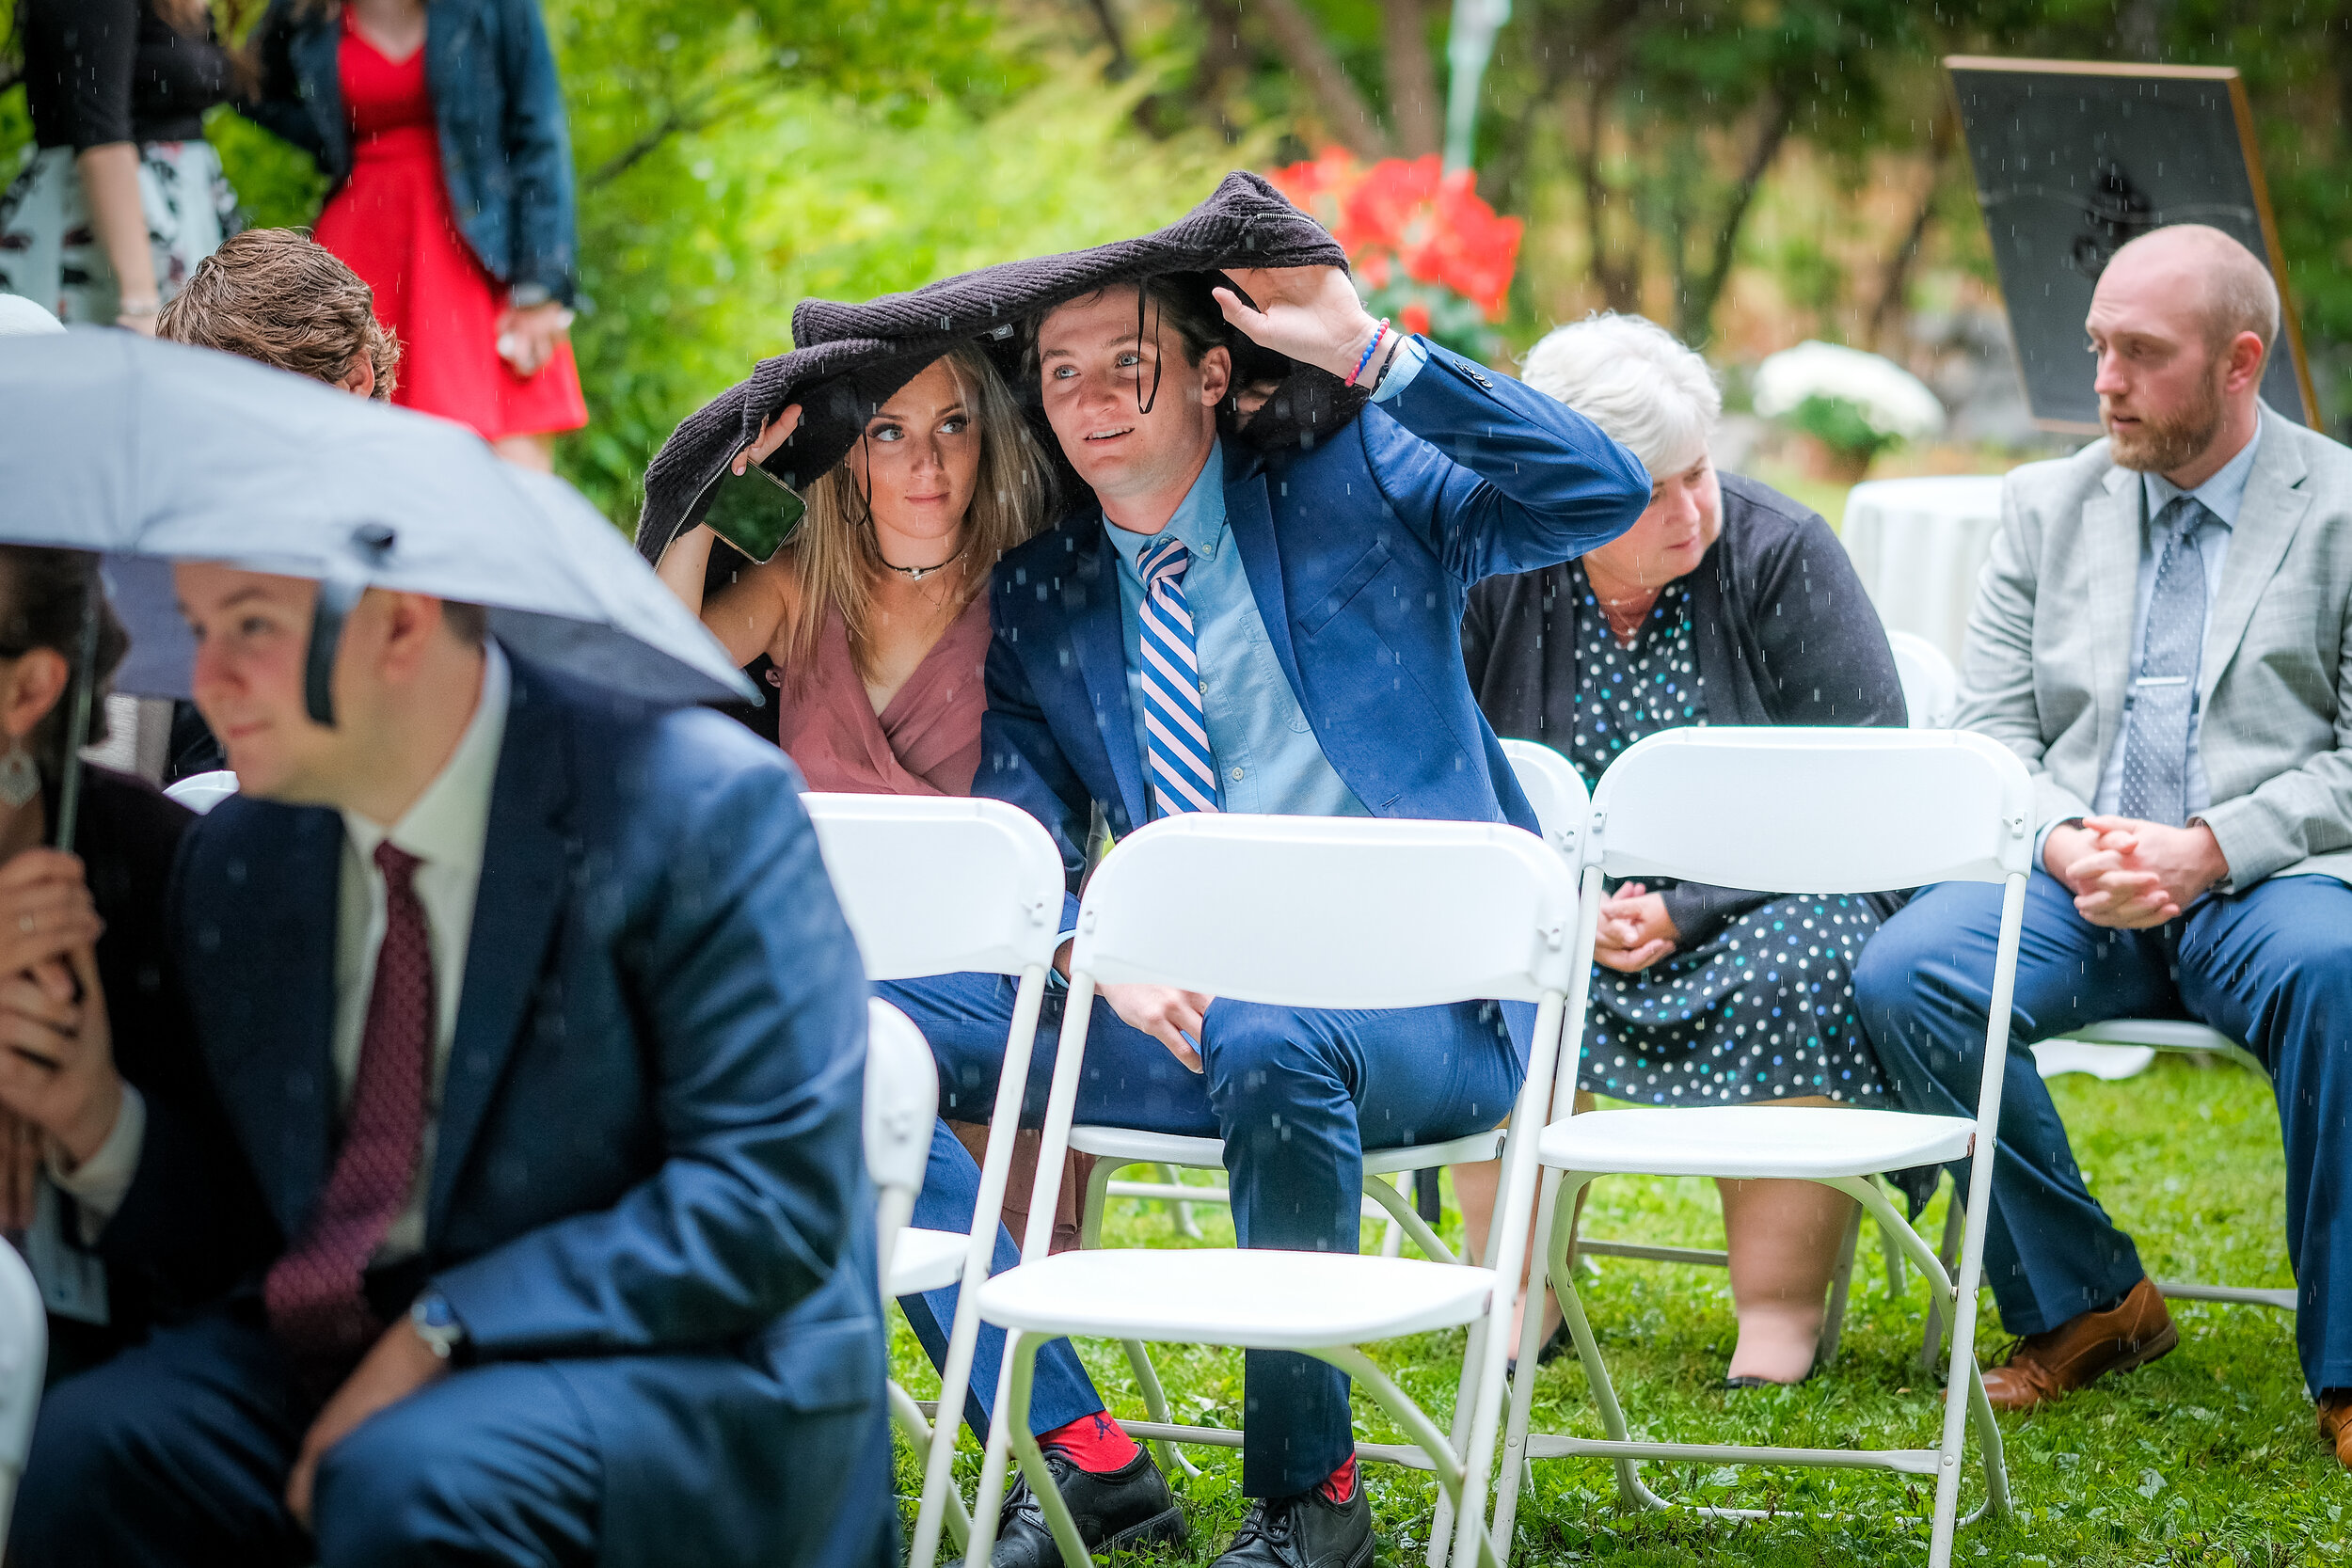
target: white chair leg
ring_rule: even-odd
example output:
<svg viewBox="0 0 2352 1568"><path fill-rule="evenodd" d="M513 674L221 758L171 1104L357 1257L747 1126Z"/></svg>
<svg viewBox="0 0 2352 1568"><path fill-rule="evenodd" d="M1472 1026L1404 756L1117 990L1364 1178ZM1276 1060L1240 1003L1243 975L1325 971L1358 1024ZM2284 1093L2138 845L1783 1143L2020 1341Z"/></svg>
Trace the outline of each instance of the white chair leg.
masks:
<svg viewBox="0 0 2352 1568"><path fill-rule="evenodd" d="M1089 1177L1085 1212L1081 1218L1080 1245L1085 1251L1099 1248L1104 1208L1106 1204L1108 1184L1116 1167L1108 1157L1096 1160ZM1146 1347L1138 1341L1124 1341L1123 1345L1151 1420L1166 1425L1170 1421L1163 1388ZM1151 1444L1163 1471L1180 1471L1188 1477L1200 1473L1172 1442L1158 1438ZM1190 1224L1188 1206L1174 1205L1181 1225ZM1155 1166L1172 1185L1175 1174L1164 1166Z"/></svg>
<svg viewBox="0 0 2352 1568"><path fill-rule="evenodd" d="M1380 1255L1386 1258L1398 1258L1402 1256L1406 1233L1400 1223L1391 1215L1387 1220L1384 1226ZM1367 1183L1380 1178L1366 1177Z"/></svg>
<svg viewBox="0 0 2352 1568"><path fill-rule="evenodd" d="M1171 1205L1178 1231L1189 1240L1200 1241L1205 1239L1193 1212L1192 1205L1185 1201L1178 1201ZM1166 1164L1154 1166L1163 1180L1171 1185L1182 1185L1181 1174L1173 1167Z"/></svg>
<svg viewBox="0 0 2352 1568"><path fill-rule="evenodd" d="M1947 1214L1942 1239L1935 1255L1947 1276L1953 1273L1965 1219L1962 1196L1956 1185ZM1922 1369L1932 1372L1937 1367L1937 1353L1945 1338L1946 1326L1941 1295L1931 1292L1924 1327L1922 1343L1918 1360Z"/></svg>
<svg viewBox="0 0 2352 1568"><path fill-rule="evenodd" d="M1488 1330L1487 1319L1472 1324L1466 1341L1465 1354L1455 1399L1450 1437L1457 1458L1467 1456L1470 1427L1484 1350L1483 1335ZM1445 1568L1456 1523L1453 1502L1441 1491L1435 1504L1431 1538L1426 1552L1426 1568ZM1480 1266L1495 1270L1502 1243L1501 1226L1491 1224ZM1507 1557L1507 1536L1496 1537L1505 1543Z"/></svg>
<svg viewBox="0 0 2352 1568"><path fill-rule="evenodd" d="M1891 1229L1883 1224L1878 1227L1878 1234L1885 1271L1887 1300L1892 1301L1900 1299L1904 1292L1906 1281L1903 1259L1899 1243Z"/></svg>
<svg viewBox="0 0 2352 1568"><path fill-rule="evenodd" d="M1842 1330L1850 1298L1851 1285L1864 1211L1856 1205L1842 1243L1834 1274L1816 1358L1817 1368L1826 1368L1835 1362L1842 1337Z"/></svg>
<svg viewBox="0 0 2352 1568"><path fill-rule="evenodd" d="M1446 1434L1385 1372L1355 1347L1338 1346L1306 1352L1342 1370L1394 1420L1406 1435L1429 1456L1442 1496L1453 1501L1454 1513L1468 1522L1484 1513L1483 1498L1464 1497L1465 1470ZM1476 1557L1484 1568L1502 1568L1489 1542L1482 1536Z"/></svg>
<svg viewBox="0 0 2352 1568"><path fill-rule="evenodd" d="M1413 1207L1409 1198L1397 1187L1379 1176L1367 1174L1363 1179L1364 1193L1388 1212L1392 1226L1401 1227L1425 1256L1436 1261L1451 1264L1462 1261L1435 1233Z"/></svg>
<svg viewBox="0 0 2352 1568"><path fill-rule="evenodd" d="M1101 1229L1108 1198L1108 1186L1115 1168L1106 1156L1096 1160L1090 1172L1080 1216L1079 1246L1083 1251L1099 1249Z"/></svg>
<svg viewBox="0 0 2352 1568"><path fill-rule="evenodd" d="M1022 1335L1009 1331L984 1453L979 1483L974 1498L972 1532L966 1546L965 1568L989 1568L1007 1482L1013 1424L1026 1425L1028 1394L1025 1379L1018 1391L1019 1408L1014 1410L1016 1364Z"/></svg>
<svg viewBox="0 0 2352 1568"><path fill-rule="evenodd" d="M1525 1455L1540 1345L1541 1311L1524 1312L1516 1366L1509 1384L1509 1399L1502 1458L1496 1474L1493 1538L1506 1554L1514 1536L1518 1491L1529 1476ZM1567 1262L1568 1235L1561 1234L1558 1206L1562 1174L1548 1167L1541 1172L1535 1233L1544 1239L1544 1270L1532 1272L1527 1292L1531 1304L1538 1303L1555 1273L1565 1275L1573 1266ZM1571 1213L1575 1198L1569 1194Z"/></svg>
<svg viewBox="0 0 2352 1568"><path fill-rule="evenodd" d="M1122 1344L1151 1420L1164 1425L1171 1423L1163 1388L1146 1345L1139 1340L1124 1340ZM1163 1471L1179 1470L1188 1477L1198 1476L1200 1472L1173 1443L1165 1439L1155 1439L1152 1445Z"/></svg>
<svg viewBox="0 0 2352 1568"><path fill-rule="evenodd" d="M931 1424L926 1420L916 1402L894 1380L887 1382L886 1390L891 1417L920 1461L929 1454L933 1433ZM960 1494L951 1485L945 1491L944 1526L958 1551L965 1549L970 1535L970 1518ZM930 1563L911 1563L909 1568L931 1568Z"/></svg>
<svg viewBox="0 0 2352 1568"><path fill-rule="evenodd" d="M1046 1337L1009 1330L1006 1352L1011 1385L1008 1401L1011 1447L1065 1563L1086 1563L1091 1560L1080 1533L1027 1423L1036 1356ZM991 1506L986 1533L993 1537L995 1507ZM966 1568L979 1568L969 1561Z"/></svg>
<svg viewBox="0 0 2352 1568"><path fill-rule="evenodd" d="M1982 1380L1980 1367L1973 1354L1968 1360L1971 1419L1976 1429L1986 1477L1988 1509L1997 1516L2007 1517L2012 1510L2007 1478L2003 1440Z"/></svg>

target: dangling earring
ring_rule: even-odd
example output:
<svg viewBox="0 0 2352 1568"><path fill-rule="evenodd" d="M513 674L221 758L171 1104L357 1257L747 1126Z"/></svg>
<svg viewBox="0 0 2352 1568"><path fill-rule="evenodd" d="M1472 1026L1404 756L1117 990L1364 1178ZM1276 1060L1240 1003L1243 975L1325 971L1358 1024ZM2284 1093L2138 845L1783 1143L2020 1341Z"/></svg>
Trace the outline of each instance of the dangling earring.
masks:
<svg viewBox="0 0 2352 1568"><path fill-rule="evenodd" d="M0 800L11 809L20 809L40 792L41 782L38 768L20 738L11 737L6 757L0 759Z"/></svg>

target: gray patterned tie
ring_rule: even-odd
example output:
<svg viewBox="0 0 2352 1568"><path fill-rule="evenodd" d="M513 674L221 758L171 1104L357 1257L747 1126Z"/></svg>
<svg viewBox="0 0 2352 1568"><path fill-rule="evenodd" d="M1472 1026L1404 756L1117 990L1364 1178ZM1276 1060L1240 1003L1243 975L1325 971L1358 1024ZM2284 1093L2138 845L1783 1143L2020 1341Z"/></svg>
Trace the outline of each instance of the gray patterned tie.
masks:
<svg viewBox="0 0 2352 1568"><path fill-rule="evenodd" d="M2196 533L2214 515L2196 499L2183 494L2168 503L2157 519L2166 539L2148 611L2141 655L2131 689L2119 810L2121 815L2172 826L2186 824L2187 753L2207 610L2207 581Z"/></svg>

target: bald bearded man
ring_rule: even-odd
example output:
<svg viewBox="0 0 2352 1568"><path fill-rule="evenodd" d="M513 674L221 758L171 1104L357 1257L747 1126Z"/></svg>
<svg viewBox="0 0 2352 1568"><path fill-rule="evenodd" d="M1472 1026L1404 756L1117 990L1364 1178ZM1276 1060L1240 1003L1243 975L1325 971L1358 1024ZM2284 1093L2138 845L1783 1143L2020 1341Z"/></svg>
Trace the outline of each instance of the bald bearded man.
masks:
<svg viewBox="0 0 2352 1568"><path fill-rule="evenodd" d="M2257 388L2280 327L2280 297L2263 262L2218 230L2181 225L2144 236L2119 251L2100 279L2087 324L2106 438L2068 459L2020 467L2004 486L2004 520L1968 626L1962 726L2009 744L2034 770L2039 833L2010 1027L2021 1044L2118 1017L2193 1018L2246 1043L2272 1075L2284 1131L2289 1251L2299 1279L2298 1348L2324 1436L2352 1465L2352 757L2344 750L2352 715L2352 451L2263 408ZM2090 1194L2028 1052L2008 1062L1985 1271L2018 1349L1985 1379L1995 1405L2024 1410L2171 1351L2179 1338L2132 1244ZM1855 976L1866 1029L1909 1109L1963 1116L1975 1105L1998 916L1999 890L1949 883L1922 892L1866 949Z"/></svg>

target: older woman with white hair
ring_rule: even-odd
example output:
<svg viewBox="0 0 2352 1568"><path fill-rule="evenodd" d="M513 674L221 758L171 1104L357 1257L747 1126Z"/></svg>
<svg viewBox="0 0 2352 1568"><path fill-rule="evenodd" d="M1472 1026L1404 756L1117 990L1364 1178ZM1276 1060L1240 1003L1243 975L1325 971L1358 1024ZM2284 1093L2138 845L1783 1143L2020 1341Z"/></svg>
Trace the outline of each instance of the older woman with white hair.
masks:
<svg viewBox="0 0 2352 1568"><path fill-rule="evenodd" d="M1642 459L1655 482L1650 505L1625 535L1565 564L1486 582L1471 593L1463 636L1471 686L1496 732L1553 746L1593 784L1617 753L1649 734L1687 725L1903 725L1905 707L1885 634L1840 545L1819 515L1752 479L1716 472L1708 451L1722 403L1705 361L1659 326L1637 316L1602 315L1552 331L1525 358L1524 381L1584 414ZM1854 1014L1852 961L1899 899L1774 895L1690 883L1622 883L1604 908L1580 1090L1648 1105L1888 1103L1886 1085ZM1798 1382L1810 1374L1822 1324L1826 1289L1852 1200L1807 1181L1720 1182L1740 1333L1726 1379L1734 1388ZM1481 1175L1456 1171L1474 1233L1486 1228Z"/></svg>

